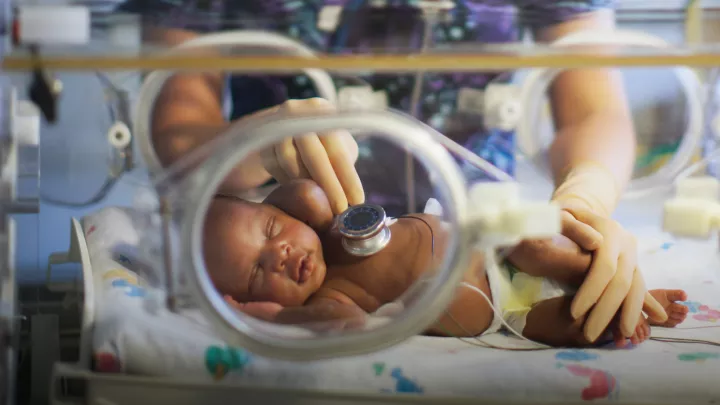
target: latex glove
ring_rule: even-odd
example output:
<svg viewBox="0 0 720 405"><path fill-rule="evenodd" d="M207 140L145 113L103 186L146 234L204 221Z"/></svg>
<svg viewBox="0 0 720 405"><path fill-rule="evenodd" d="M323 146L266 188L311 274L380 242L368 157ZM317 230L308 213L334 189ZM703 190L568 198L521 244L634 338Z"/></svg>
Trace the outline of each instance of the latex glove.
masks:
<svg viewBox="0 0 720 405"><path fill-rule="evenodd" d="M563 208L582 223L589 225L602 235L602 243L594 252L593 261L585 279L578 291L571 306L571 315L576 319L587 316L584 329L585 337L590 341L595 341L606 329L619 310L619 330L626 339L633 335L642 312L646 313L651 320L662 323L668 318L663 308L647 291L642 275L637 266L637 247L635 237L614 220L600 216L580 207L573 206L571 202L566 202Z"/></svg>
<svg viewBox="0 0 720 405"><path fill-rule="evenodd" d="M580 207L605 217L609 217L616 204L618 191L612 174L600 164L588 163L574 168L565 178L561 185L557 188L553 196L553 201L560 203L571 201L576 207ZM580 246L584 250L593 251L602 245L603 241L602 235L590 226L578 220L568 211L563 211L561 215L562 221L562 234Z"/></svg>
<svg viewBox="0 0 720 405"><path fill-rule="evenodd" d="M286 139L261 153L263 167L281 184L300 178L312 179L325 191L334 214L339 214L346 210L349 205L356 205L364 202L365 197L362 185L354 165L358 156L358 146L351 134L343 129L327 133L313 133ZM291 114L297 114L321 112L333 113L336 107L326 100L319 98L302 100L290 100L273 110Z"/></svg>
<svg viewBox="0 0 720 405"><path fill-rule="evenodd" d="M647 292L642 275L637 268L637 248L635 238L615 221L609 218L619 198L619 189L611 172L600 164L590 162L573 169L554 193L553 200L564 210L563 233L584 248L594 252L592 265L571 306L572 316L577 319L587 316L584 329L585 338L594 342L606 329L619 310L619 331L627 339L633 335L642 311L646 312L652 320L662 322L668 317L661 305ZM595 230L596 234L588 230L587 226Z"/></svg>

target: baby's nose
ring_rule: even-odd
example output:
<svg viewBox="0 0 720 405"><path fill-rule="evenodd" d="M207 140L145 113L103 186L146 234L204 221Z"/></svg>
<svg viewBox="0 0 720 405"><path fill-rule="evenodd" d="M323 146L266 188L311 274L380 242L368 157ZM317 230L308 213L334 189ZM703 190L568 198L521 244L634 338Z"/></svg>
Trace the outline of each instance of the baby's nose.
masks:
<svg viewBox="0 0 720 405"><path fill-rule="evenodd" d="M288 244L277 244L274 246L273 259L273 263L272 267L273 271L282 273L286 272L287 263L288 259L291 255L292 251L292 247Z"/></svg>

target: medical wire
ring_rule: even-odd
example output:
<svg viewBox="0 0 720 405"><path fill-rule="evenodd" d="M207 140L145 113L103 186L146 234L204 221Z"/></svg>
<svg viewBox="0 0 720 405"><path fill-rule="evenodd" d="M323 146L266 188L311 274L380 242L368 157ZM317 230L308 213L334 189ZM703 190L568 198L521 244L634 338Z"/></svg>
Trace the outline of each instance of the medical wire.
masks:
<svg viewBox="0 0 720 405"><path fill-rule="evenodd" d="M424 223L428 228L430 232L431 236L431 257L433 257L434 259L435 247L435 241L434 232L430 224L425 220L419 217L417 217L413 215L405 215L398 218L402 218L415 219Z"/></svg>

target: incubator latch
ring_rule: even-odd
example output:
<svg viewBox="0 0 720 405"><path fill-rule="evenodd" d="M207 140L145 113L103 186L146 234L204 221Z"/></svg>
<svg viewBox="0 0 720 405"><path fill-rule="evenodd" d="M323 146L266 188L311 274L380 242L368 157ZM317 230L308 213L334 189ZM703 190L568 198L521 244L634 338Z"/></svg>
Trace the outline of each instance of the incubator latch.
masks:
<svg viewBox="0 0 720 405"><path fill-rule="evenodd" d="M458 110L464 113L482 115L486 128L493 129L498 129L502 131L512 131L519 125L521 109L520 96L521 89L517 86L512 84L491 83L483 90L468 88L461 89L458 95Z"/></svg>
<svg viewBox="0 0 720 405"><path fill-rule="evenodd" d="M15 90L11 88L4 95L7 106L6 111L9 118L8 138L2 140L3 146L7 148L1 157L0 166L0 192L3 214L37 213L39 208L39 147L40 113L33 103L17 100Z"/></svg>
<svg viewBox="0 0 720 405"><path fill-rule="evenodd" d="M513 182L498 182L496 183L480 183L473 186L469 194L471 208L470 217L470 226L478 232L477 241L481 247L502 247L514 244L524 239L543 238L551 237L560 232L561 228L560 208L551 202L531 202L521 201L518 184Z"/></svg>
<svg viewBox="0 0 720 405"><path fill-rule="evenodd" d="M338 94L338 108L342 110L349 110L353 111L375 109L386 109L388 106L388 102L387 93L383 91L376 91L370 86L347 86L339 89Z"/></svg>
<svg viewBox="0 0 720 405"><path fill-rule="evenodd" d="M517 127L520 120L521 105L520 102L520 88L511 84L489 84L485 90L483 109L484 117L487 128L495 128L504 131L512 131Z"/></svg>
<svg viewBox="0 0 720 405"><path fill-rule="evenodd" d="M663 222L663 230L677 236L686 237L698 237L705 238L709 237L711 231L720 228L720 182L712 177L704 176L684 179L677 182L675 196L664 203Z"/></svg>
<svg viewBox="0 0 720 405"><path fill-rule="evenodd" d="M28 45L32 44L39 45L84 45L90 41L91 25L90 10L87 6L77 5L51 5L34 4L30 5L19 5L17 9L17 42Z"/></svg>

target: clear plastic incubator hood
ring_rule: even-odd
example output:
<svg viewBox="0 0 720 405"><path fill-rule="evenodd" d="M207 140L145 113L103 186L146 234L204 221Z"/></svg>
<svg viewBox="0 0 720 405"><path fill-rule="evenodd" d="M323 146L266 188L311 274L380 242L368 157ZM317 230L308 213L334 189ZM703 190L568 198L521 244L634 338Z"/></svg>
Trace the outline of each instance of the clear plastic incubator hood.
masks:
<svg viewBox="0 0 720 405"><path fill-rule="evenodd" d="M226 133L155 177L160 202L142 233L148 238L142 243L158 269L166 269L157 290L166 292L158 297L176 311L198 306L229 343L266 356L295 360L306 360L359 354L384 348L422 332L443 327L432 325L442 318L460 283L484 272L484 265L495 262L494 247L507 247L526 237L547 238L560 230L559 209L547 203L522 203L514 183L487 183L473 187L469 193L458 165L438 140L444 137L413 118L400 113L379 110L335 112L320 115L294 114L281 110L263 118L243 120L230 126ZM292 143L314 142L313 134L334 134L346 130L360 140L360 147L375 137L383 148L412 154L428 183L431 196L424 213L408 213L394 218L380 205L370 201L352 206L334 218L316 192L307 190L309 183L292 182L278 186L260 204L220 192L222 184L243 160L292 136ZM357 166L380 164L359 158ZM287 305L281 309L267 302L271 300ZM316 217L327 213L325 224Z"/></svg>
<svg viewBox="0 0 720 405"><path fill-rule="evenodd" d="M481 326L452 315L458 297L499 310L503 296L488 291L501 291L498 263L520 240L552 237L560 231L560 208L544 201L523 201L509 161L519 157L548 179L547 153L551 138L538 127L545 108L544 98L554 78L564 70L591 67L670 66L686 102L686 125L667 162L653 173L633 178L624 197L638 197L669 186L718 132L711 124L717 112L707 108L712 92L687 65L687 53L649 34L619 30L595 30L574 34L549 45L524 48L473 45L470 49L434 47L426 34L421 43L373 56L325 54L287 35L261 30L238 30L194 36L179 45L145 53L138 48L123 57L89 53L66 57L67 49L31 46L49 39L47 27L33 29L29 16L17 42L29 46L30 56L18 52L4 61L4 70L34 72L36 103L49 122L55 115L56 89L47 72L69 70L125 71L133 68L146 73L139 89L133 89L134 114L126 113L109 134L125 158L133 160L133 144L141 156L149 178L132 210L141 224L138 257L146 265L144 302L149 313L198 314L230 346L242 347L261 356L300 361L355 355L384 349L416 335L473 336L502 327L503 316L494 316ZM167 102L185 97L167 86L185 75L213 83L224 110L212 128L194 126L195 113L179 107L173 112L187 119L169 122ZM349 185L307 181L321 176L315 170L339 171L347 161L354 162L365 195L338 210L325 191ZM478 132L488 133L498 146L490 156L476 153ZM270 107L260 114L220 88L229 88ZM452 76L458 73L486 72L478 91ZM443 3L439 2L420 18L433 22L442 21ZM719 62L698 49L692 63L712 67ZM244 169L264 164L266 178L255 180ZM306 158L321 148L329 154L313 167ZM370 83L367 73L397 77L396 81ZM78 44L86 34L70 35L71 25L64 24L68 43ZM295 172L303 180L277 177L273 171ZM239 75L267 80L261 90ZM452 87L457 100L447 103L445 89ZM174 131L175 141L167 144L167 133ZM495 73L518 69L521 75ZM297 92L286 90L293 81ZM136 166L130 161L122 170Z"/></svg>
<svg viewBox="0 0 720 405"><path fill-rule="evenodd" d="M156 294L147 298L176 311L198 308L229 343L269 357L303 360L359 354L387 347L424 331L441 328L432 325L443 316L461 282L495 261L495 247L508 247L524 237L546 237L559 231L559 210L548 203L522 203L511 177L455 142L411 116L382 107L362 79L348 79L357 85L338 90L327 71L307 69L305 73L323 99L310 100L323 113L306 113L308 103L288 103L260 117L253 116L236 121L218 136L164 170L150 135L157 104L165 85L178 74L161 70L148 75L140 92L133 130L158 194L157 203L138 208L149 215L142 233L145 255L157 272ZM371 182L363 184L367 196L364 203L352 205L342 213L324 211L317 199L320 186L300 181L262 187L257 192L229 193L225 190L243 163L268 153L278 153L277 144L322 148L326 136L351 136L358 140L356 167ZM299 43L268 32L240 31L205 36L189 41L169 53L177 55L196 52L241 53L256 49L313 57L313 53ZM467 183L453 154L500 183L482 183L468 191ZM398 202L382 202L402 199L417 184L422 184L423 210L398 213ZM405 180L400 165L388 165L387 159L401 160L409 158L416 180ZM327 161L324 169L337 170L335 163ZM377 168L385 163L386 169L379 177ZM480 290L479 300L491 299Z"/></svg>

